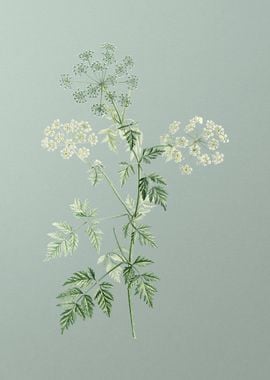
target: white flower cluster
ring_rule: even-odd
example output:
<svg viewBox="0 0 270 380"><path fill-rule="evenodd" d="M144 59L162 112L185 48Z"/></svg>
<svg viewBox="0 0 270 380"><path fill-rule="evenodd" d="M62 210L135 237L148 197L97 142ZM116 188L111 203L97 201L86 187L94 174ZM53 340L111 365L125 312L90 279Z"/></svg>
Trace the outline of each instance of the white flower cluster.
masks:
<svg viewBox="0 0 270 380"><path fill-rule="evenodd" d="M198 165L205 166L212 164L217 165L223 162L224 158L224 154L218 151L220 144L229 142L228 136L225 132L223 127L210 120L206 121L205 126L203 123L203 118L199 116L196 116L191 119L187 125L182 128L180 121L173 121L169 126L169 133L168 133L160 138L161 144L165 146L165 152L163 154L167 162L172 160L180 164L180 169L182 174L187 175L191 174L192 170L192 166L187 161L189 162L188 158L195 160ZM182 131L181 136L176 136L177 132Z"/></svg>
<svg viewBox="0 0 270 380"><path fill-rule="evenodd" d="M46 127L44 131L44 137L41 142L41 146L45 149L49 151L54 151L60 148L60 154L64 159L68 159L75 155L76 156L83 161L89 157L90 153L89 146L93 146L97 144L98 138L96 134L92 131L92 127L90 125L87 121L79 121L72 120L68 123L60 123L59 119L53 121L51 125Z"/></svg>

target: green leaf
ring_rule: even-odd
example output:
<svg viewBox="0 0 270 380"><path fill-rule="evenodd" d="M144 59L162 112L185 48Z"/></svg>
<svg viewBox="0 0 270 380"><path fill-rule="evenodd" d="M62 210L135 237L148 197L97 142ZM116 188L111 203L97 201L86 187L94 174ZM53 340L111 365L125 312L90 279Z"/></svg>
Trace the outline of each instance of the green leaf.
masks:
<svg viewBox="0 0 270 380"><path fill-rule="evenodd" d="M81 309L82 309L85 316L85 317L92 318L93 314L94 303L93 302L92 297L86 294L85 293L82 297L81 304Z"/></svg>
<svg viewBox="0 0 270 380"><path fill-rule="evenodd" d="M61 232L65 234L71 233L72 232L72 228L68 223L64 222L55 222L51 224L55 227Z"/></svg>
<svg viewBox="0 0 270 380"><path fill-rule="evenodd" d="M124 132L124 136L126 139L128 143L130 150L133 150L134 146L135 147L137 140L140 135L140 132L131 128Z"/></svg>
<svg viewBox="0 0 270 380"><path fill-rule="evenodd" d="M99 166L92 166L89 170L89 179L93 186L94 186L103 180L103 176L101 172L98 167Z"/></svg>
<svg viewBox="0 0 270 380"><path fill-rule="evenodd" d="M150 203L160 204L165 210L166 208L167 193L163 186L167 184L166 183L164 179L159 175L155 173L151 173L151 174L141 178L139 182L139 189L143 200L145 200L148 195ZM150 181L159 185L160 186L154 186L150 189Z"/></svg>
<svg viewBox="0 0 270 380"><path fill-rule="evenodd" d="M137 257L133 263L133 265L136 265L140 267L144 267L145 266L153 263L153 261L147 258L141 256L137 256Z"/></svg>
<svg viewBox="0 0 270 380"><path fill-rule="evenodd" d="M98 264L102 263L105 266L106 272L112 271L108 274L114 281L120 283L121 276L122 272L122 267L119 265L118 267L115 266L123 262L123 259L121 259L120 255L115 254L115 252L109 252L104 255L100 256L98 260ZM115 267L116 267L113 271L112 269Z"/></svg>
<svg viewBox="0 0 270 380"><path fill-rule="evenodd" d="M123 271L123 275L125 283L126 284L130 287L131 286L134 284L134 279L136 275L135 271L132 265L129 265L125 267Z"/></svg>
<svg viewBox="0 0 270 380"><path fill-rule="evenodd" d="M153 307L153 297L157 290L156 288L147 282L144 282L140 277L140 280L139 280L135 290L135 294L138 294L141 299L143 299L148 306Z"/></svg>
<svg viewBox="0 0 270 380"><path fill-rule="evenodd" d="M74 324L76 319L76 315L74 305L73 307L65 310L61 313L60 323L61 329L61 331L62 335L65 329L67 330L70 326Z"/></svg>
<svg viewBox="0 0 270 380"><path fill-rule="evenodd" d="M166 210L167 204L167 197L168 193L167 192L163 187L159 186L154 186L149 190L148 194L149 200L151 203L154 203L162 206L164 210Z"/></svg>
<svg viewBox="0 0 270 380"><path fill-rule="evenodd" d="M137 274L135 279L136 283L135 294L138 294L140 298L144 300L144 301L149 307L153 307L153 297L157 290L151 283L152 282L158 280L158 277L152 273L144 273L139 275L138 276Z"/></svg>
<svg viewBox="0 0 270 380"><path fill-rule="evenodd" d="M75 298L83 294L82 290L78 288L71 288L59 294L56 298L57 298L64 302L67 301L73 302Z"/></svg>
<svg viewBox="0 0 270 380"><path fill-rule="evenodd" d="M144 281L147 281L152 282L150 281L155 281L159 280L159 277L153 273L151 272L144 272L146 273L142 273L141 275L144 279Z"/></svg>
<svg viewBox="0 0 270 380"><path fill-rule="evenodd" d="M161 185L165 185L166 186L167 184L164 178L158 174L156 173L150 173L147 177L153 182Z"/></svg>
<svg viewBox="0 0 270 380"><path fill-rule="evenodd" d="M121 186L123 186L126 182L129 177L132 173L134 174L135 172L132 164L130 164L127 162L121 162L122 167L120 171L119 170Z"/></svg>
<svg viewBox="0 0 270 380"><path fill-rule="evenodd" d="M99 253L101 244L103 232L98 228L97 227L97 223L98 222L94 223L86 229L86 232L89 237L91 243L94 248L95 248Z"/></svg>
<svg viewBox="0 0 270 380"><path fill-rule="evenodd" d="M156 247L156 245L154 241L154 237L151 233L150 231L150 227L146 225L142 224L138 226L135 226L136 235L138 235L139 241L141 245L149 245L153 247Z"/></svg>
<svg viewBox="0 0 270 380"><path fill-rule="evenodd" d="M113 298L114 300L113 296L109 290L110 289L112 288L112 284L111 284L107 282L104 282L99 285L99 288L96 293L94 298L97 302L102 311L109 317L111 313L112 304Z"/></svg>
<svg viewBox="0 0 270 380"><path fill-rule="evenodd" d="M110 150L114 152L118 151L117 150L117 137L118 133L115 129L111 128L107 128L100 131L99 134L103 134L105 136L102 142L107 142L108 145Z"/></svg>
<svg viewBox="0 0 270 380"><path fill-rule="evenodd" d="M128 224L123 225L122 229L124 234L125 239L129 234L131 230L131 226L132 227L130 222L126 223Z"/></svg>
<svg viewBox="0 0 270 380"><path fill-rule="evenodd" d="M139 185L139 189L143 200L145 200L147 196L148 192L149 185L149 181L148 177L142 177L141 179L140 177Z"/></svg>
<svg viewBox="0 0 270 380"><path fill-rule="evenodd" d="M152 147L151 147L143 149L142 160L144 162L148 164L152 163L151 162L151 160L155 159L162 155L165 149L159 146L154 146Z"/></svg>
<svg viewBox="0 0 270 380"><path fill-rule="evenodd" d="M74 215L75 216L80 218L85 217L94 217L96 214L96 209L91 209L90 206L88 202L88 200L86 200L83 202L78 199L74 199L74 201L70 206L71 209Z"/></svg>
<svg viewBox="0 0 270 380"><path fill-rule="evenodd" d="M138 220L145 216L146 214L150 212L153 207L156 207L148 201L142 201L139 203L138 210L136 220ZM128 195L125 202L127 206L131 213L132 214L134 214L135 210L136 203L134 199L129 195Z"/></svg>
<svg viewBox="0 0 270 380"><path fill-rule="evenodd" d="M84 319L85 319L85 314L83 309L80 304L77 303L74 305L74 309L77 314Z"/></svg>
<svg viewBox="0 0 270 380"><path fill-rule="evenodd" d="M89 267L87 271L80 271L76 272L70 277L65 281L64 285L69 285L71 284L80 288L83 288L88 287L94 283L96 282L95 275L94 271L90 268Z"/></svg>
<svg viewBox="0 0 270 380"><path fill-rule="evenodd" d="M67 256L68 254L72 254L78 246L78 236L73 230L71 226L65 222L59 223L53 223L53 226L57 228L57 231L48 234L54 241L49 242L47 246L47 253L45 261L48 261L57 257Z"/></svg>

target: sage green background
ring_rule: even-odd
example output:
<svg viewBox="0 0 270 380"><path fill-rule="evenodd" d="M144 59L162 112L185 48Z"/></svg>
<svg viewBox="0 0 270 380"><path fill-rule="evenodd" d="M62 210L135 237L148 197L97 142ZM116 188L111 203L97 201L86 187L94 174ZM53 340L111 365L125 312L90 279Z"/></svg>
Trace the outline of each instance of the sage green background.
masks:
<svg viewBox="0 0 270 380"><path fill-rule="evenodd" d="M269 257L269 93L270 56L269 49L269 1L220 0L158 1L48 1L2 1L0 26L1 52L1 185L0 189L1 233L0 281L1 297L0 330L0 378L4 380L69 380L73 379L152 380L268 380L270 375L269 322L270 318L269 295L270 262ZM140 251L156 260L155 270L161 277L154 310L150 310L137 301L135 314L138 339L134 342L130 336L126 296L119 286L115 290L116 301L110 321L98 311L92 321L78 324L64 335L60 335L55 297L66 277L76 270L95 265L96 256L84 239L76 256L48 263L43 262L51 222L64 219L71 221L68 206L75 196L91 200L100 210L101 216L116 211L115 199L103 184L95 192L88 184L84 166L78 160L64 161L56 154L48 154L39 147L44 127L54 119L88 119L94 127L101 128L102 122L91 115L87 106L73 103L71 95L58 86L59 75L70 70L80 52L85 49L97 49L100 44L107 41L117 44L121 55L130 54L135 58L140 85L134 99L131 116L139 120L144 131L146 144L154 144L172 119L185 121L197 114L213 119L225 127L231 139L230 144L224 146L225 161L223 166L197 169L191 177L181 177L176 166L159 161L158 168L168 178L170 194L168 211L156 210L148 220L158 238L159 248L152 252ZM104 147L98 154L114 177L112 156ZM108 236L104 247L110 248L111 230L108 223L104 228Z"/></svg>

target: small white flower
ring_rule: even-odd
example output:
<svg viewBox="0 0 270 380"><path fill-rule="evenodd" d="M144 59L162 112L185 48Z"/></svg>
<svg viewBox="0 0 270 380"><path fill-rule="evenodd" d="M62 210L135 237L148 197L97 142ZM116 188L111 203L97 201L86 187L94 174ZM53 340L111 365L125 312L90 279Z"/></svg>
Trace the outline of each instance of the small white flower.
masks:
<svg viewBox="0 0 270 380"><path fill-rule="evenodd" d="M213 138L214 139L209 140L208 145L209 150L216 150L218 148L219 144L218 140Z"/></svg>
<svg viewBox="0 0 270 380"><path fill-rule="evenodd" d="M192 168L192 167L187 164L180 167L180 169L182 174L185 175L189 175L191 174L193 169Z"/></svg>
<svg viewBox="0 0 270 380"><path fill-rule="evenodd" d="M172 135L176 133L179 129L180 127L180 123L181 125L180 121L173 121L169 126L169 131L171 135L172 133Z"/></svg>
<svg viewBox="0 0 270 380"><path fill-rule="evenodd" d="M185 129L186 133L190 133L190 132L194 131L195 128L197 124L203 124L203 118L200 116L196 116L192 118L186 126Z"/></svg>
<svg viewBox="0 0 270 380"><path fill-rule="evenodd" d="M228 143L229 141L227 134L223 133L219 133L218 136L219 140L224 143Z"/></svg>
<svg viewBox="0 0 270 380"><path fill-rule="evenodd" d="M47 149L49 151L53 151L57 149L57 143L53 140L48 140L48 144Z"/></svg>
<svg viewBox="0 0 270 380"><path fill-rule="evenodd" d="M98 159L93 162L93 166L99 166L103 167L103 163L99 160Z"/></svg>
<svg viewBox="0 0 270 380"><path fill-rule="evenodd" d="M55 140L58 144L62 144L60 143L64 142L65 137L63 133L59 132L55 135Z"/></svg>
<svg viewBox="0 0 270 380"><path fill-rule="evenodd" d="M205 124L207 129L210 131L214 131L216 129L217 125L216 123L211 120L207 120Z"/></svg>
<svg viewBox="0 0 270 380"><path fill-rule="evenodd" d="M76 133L74 137L77 143L81 144L86 142L87 140L87 134L81 131L77 132L79 133Z"/></svg>
<svg viewBox="0 0 270 380"><path fill-rule="evenodd" d="M45 149L48 149L48 144L49 140L48 137L45 137L45 138L41 140L41 147Z"/></svg>
<svg viewBox="0 0 270 380"><path fill-rule="evenodd" d="M68 159L72 157L74 153L73 151L66 147L64 148L60 151L61 155L64 159Z"/></svg>
<svg viewBox="0 0 270 380"><path fill-rule="evenodd" d="M198 161L198 163L202 165L202 166L206 166L211 164L211 160L208 154L204 154L202 155L197 157Z"/></svg>
<svg viewBox="0 0 270 380"><path fill-rule="evenodd" d="M96 136L93 132L91 135L89 135L88 141L92 146L97 144L98 143L98 139L97 134Z"/></svg>
<svg viewBox="0 0 270 380"><path fill-rule="evenodd" d="M82 147L83 148L79 148L76 154L77 154L78 158L79 158L83 161L87 158L88 158L90 154L90 150L88 148Z"/></svg>
<svg viewBox="0 0 270 380"><path fill-rule="evenodd" d="M197 124L203 124L203 117L199 116L195 116L190 122Z"/></svg>
<svg viewBox="0 0 270 380"><path fill-rule="evenodd" d="M213 130L210 128L206 127L203 130L203 132L202 137L206 140L210 140L208 139L214 136Z"/></svg>
<svg viewBox="0 0 270 380"><path fill-rule="evenodd" d="M223 127L219 125L216 124L214 128L215 132L218 134L224 134L225 132Z"/></svg>
<svg viewBox="0 0 270 380"><path fill-rule="evenodd" d="M216 153L212 154L212 160L213 164L217 165L223 162L224 160L224 154L219 152L214 152Z"/></svg>
<svg viewBox="0 0 270 380"><path fill-rule="evenodd" d="M166 162L173 160L174 152L175 154L176 150L175 147L174 147L169 146L165 147L163 155L166 159Z"/></svg>
<svg viewBox="0 0 270 380"><path fill-rule="evenodd" d="M196 126L196 124L194 123L190 123L185 126L185 131L186 133L190 133L193 132Z"/></svg>
<svg viewBox="0 0 270 380"><path fill-rule="evenodd" d="M191 155L195 157L199 155L200 153L200 146L196 143L195 143L191 145L189 149L190 156Z"/></svg>
<svg viewBox="0 0 270 380"><path fill-rule="evenodd" d="M172 139L170 135L167 134L163 136L160 136L160 143L166 145L171 143L172 141Z"/></svg>
<svg viewBox="0 0 270 380"><path fill-rule="evenodd" d="M179 151L175 150L172 155L174 161L177 163L181 162L183 158L182 155L183 154Z"/></svg>
<svg viewBox="0 0 270 380"><path fill-rule="evenodd" d="M175 146L178 147L183 147L183 148L188 146L189 142L189 140L185 137L176 137L175 142Z"/></svg>
<svg viewBox="0 0 270 380"><path fill-rule="evenodd" d="M44 135L48 137L53 137L55 134L54 130L49 126L47 126L44 131Z"/></svg>
<svg viewBox="0 0 270 380"><path fill-rule="evenodd" d="M60 121L61 120L57 119L56 120L55 119L51 125L51 129L53 130L57 130L60 129L61 126Z"/></svg>
<svg viewBox="0 0 270 380"><path fill-rule="evenodd" d="M76 146L73 140L71 139L67 139L65 142L66 149L67 147L68 149L73 151L74 153L76 149Z"/></svg>
<svg viewBox="0 0 270 380"><path fill-rule="evenodd" d="M92 131L92 127L90 125L87 121L80 121L82 122L78 122L80 123L78 124L82 131L87 133Z"/></svg>
<svg viewBox="0 0 270 380"><path fill-rule="evenodd" d="M72 128L70 123L67 123L63 124L63 129L68 135L71 131L72 133Z"/></svg>

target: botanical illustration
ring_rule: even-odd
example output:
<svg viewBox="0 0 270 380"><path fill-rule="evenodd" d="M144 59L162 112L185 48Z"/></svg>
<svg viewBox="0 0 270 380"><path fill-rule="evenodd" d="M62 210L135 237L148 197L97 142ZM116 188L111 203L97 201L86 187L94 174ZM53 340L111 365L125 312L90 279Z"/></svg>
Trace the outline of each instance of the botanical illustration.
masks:
<svg viewBox="0 0 270 380"><path fill-rule="evenodd" d="M139 297L148 307L153 307L155 295L159 278L152 268L154 263L148 256L149 249L157 248L156 241L150 227L145 220L154 207L161 207L161 212L166 211L168 193L167 180L157 172L150 169L153 161L158 159L174 162L180 175L189 176L202 167L223 163L224 155L220 150L222 144L229 141L223 127L211 120L205 120L200 116L193 117L185 124L173 120L154 146L144 145L142 126L128 115L133 93L138 84L138 78L133 73L134 62L130 55L118 60L116 49L112 44L107 43L101 46L101 50L96 56L92 50L85 51L80 54L71 74L62 75L60 81L62 86L71 92L76 103L89 103L91 112L104 121L104 129L97 131L88 120L79 121L73 120L68 122L55 120L44 130L44 135L41 143L43 148L50 152L57 151L64 160L77 158L86 166L88 179L93 187L98 187L102 181L108 185L119 207L119 214L105 217L112 223L111 236L106 236L111 245L111 251L105 252L102 247L102 242L105 238L102 229L103 218L99 217L97 210L88 199L77 198L71 201L70 210L74 217L74 224L63 221L53 223L53 231L48 234L49 240L46 257L47 261L73 254L78 249L80 232L86 234L89 239L89 250L92 259L96 256L98 270L92 267L82 268L68 277L63 285L63 291L57 296L58 305L61 309L60 324L62 333L73 325L77 319L92 319L96 307L110 317L114 300L113 288L118 282L126 288L128 310L132 336L136 338L134 316L133 297ZM100 143L109 148L112 154L119 153L123 147L119 164L115 169L119 174L119 183L114 183L102 157L95 157L95 147ZM132 176L135 184L133 193L128 193L125 186ZM122 221L122 228L116 227L114 221ZM100 277L95 273L103 267L103 273Z"/></svg>

